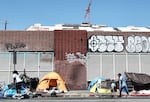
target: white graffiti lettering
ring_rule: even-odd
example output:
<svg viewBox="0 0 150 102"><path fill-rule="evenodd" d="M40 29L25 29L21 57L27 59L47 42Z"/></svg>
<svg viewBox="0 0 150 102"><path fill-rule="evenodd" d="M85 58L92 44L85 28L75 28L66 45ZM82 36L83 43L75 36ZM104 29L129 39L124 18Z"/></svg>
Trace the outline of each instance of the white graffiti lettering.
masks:
<svg viewBox="0 0 150 102"><path fill-rule="evenodd" d="M143 53L148 52L150 52L150 37L142 36L137 36L131 35L133 36L129 36L127 41L126 50L131 53L138 52L138 53L141 52L145 52Z"/></svg>
<svg viewBox="0 0 150 102"><path fill-rule="evenodd" d="M86 56L85 55L80 53L81 52L78 52L74 53L65 53L66 57L66 60L71 63L77 61L78 61L83 64L87 63L86 62Z"/></svg>
<svg viewBox="0 0 150 102"><path fill-rule="evenodd" d="M123 44L124 42L123 36L106 36L96 35L98 36L94 35L93 36L92 35L88 41L88 46L89 50L93 51L91 52L97 52L95 51L100 52L111 52L115 51L116 52L120 52L124 50Z"/></svg>

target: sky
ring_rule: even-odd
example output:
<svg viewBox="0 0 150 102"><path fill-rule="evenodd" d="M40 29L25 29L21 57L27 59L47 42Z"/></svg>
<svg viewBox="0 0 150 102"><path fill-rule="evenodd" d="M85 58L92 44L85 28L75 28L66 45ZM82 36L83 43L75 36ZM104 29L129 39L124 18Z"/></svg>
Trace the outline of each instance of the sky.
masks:
<svg viewBox="0 0 150 102"><path fill-rule="evenodd" d="M56 24L80 24L86 21L85 20L86 9L88 6L89 0L0 0L0 30L4 30L5 28L5 21L7 21L7 30L24 30L30 26L37 23L41 23L44 26L52 26ZM143 26L145 27L150 26L150 0L92 0L90 15L90 23L93 24L100 24L109 26L114 27L135 26Z"/></svg>

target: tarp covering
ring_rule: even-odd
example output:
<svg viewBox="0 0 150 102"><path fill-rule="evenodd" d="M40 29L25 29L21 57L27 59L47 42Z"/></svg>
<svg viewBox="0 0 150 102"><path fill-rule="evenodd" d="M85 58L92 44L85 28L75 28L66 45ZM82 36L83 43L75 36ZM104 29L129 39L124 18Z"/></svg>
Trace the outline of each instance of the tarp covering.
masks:
<svg viewBox="0 0 150 102"><path fill-rule="evenodd" d="M38 85L36 91L45 90L50 90L51 87L57 87L59 91L60 90L67 91L67 89L65 85L65 83L63 79L58 73L54 72L51 72L47 74L40 80Z"/></svg>
<svg viewBox="0 0 150 102"><path fill-rule="evenodd" d="M140 73L127 73L126 71L126 74L127 78L131 79L133 82L141 84L149 84L150 82L150 76L146 74Z"/></svg>
<svg viewBox="0 0 150 102"><path fill-rule="evenodd" d="M136 90L139 90L150 89L150 76L146 74L142 73L131 73L127 72L125 73L128 81L129 80L130 80L134 86L135 91Z"/></svg>

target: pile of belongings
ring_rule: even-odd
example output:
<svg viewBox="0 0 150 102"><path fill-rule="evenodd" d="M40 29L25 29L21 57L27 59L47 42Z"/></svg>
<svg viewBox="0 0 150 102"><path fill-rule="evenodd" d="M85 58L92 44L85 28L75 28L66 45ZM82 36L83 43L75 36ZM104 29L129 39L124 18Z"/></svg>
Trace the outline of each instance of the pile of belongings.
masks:
<svg viewBox="0 0 150 102"><path fill-rule="evenodd" d="M20 74L20 77L25 79L22 79L24 83L23 84L21 87L21 91L20 89L21 93L19 94L17 94L16 88L15 84L11 83L13 84L9 84L7 85L5 84L1 86L0 93L0 98L6 98L7 99L8 98L21 99L34 97L34 93L35 94L33 90L35 90L37 85L39 81L39 79L37 78L29 78L28 76L24 75L21 76Z"/></svg>
<svg viewBox="0 0 150 102"><path fill-rule="evenodd" d="M30 93L29 89L28 89L23 86L21 88L21 94L17 94L17 92L14 84L9 84L11 85L5 85L3 86L1 92L0 90L1 96L1 98L14 98L18 99L16 98L20 99L25 98L29 98L28 95L29 97Z"/></svg>
<svg viewBox="0 0 150 102"><path fill-rule="evenodd" d="M132 84L133 87L131 91L131 95L134 96L150 96L150 76L148 74L142 73L132 73L126 72L125 75L126 73L127 81L128 81L127 84L129 88L129 86L131 86ZM130 83L130 85L128 83L129 81Z"/></svg>

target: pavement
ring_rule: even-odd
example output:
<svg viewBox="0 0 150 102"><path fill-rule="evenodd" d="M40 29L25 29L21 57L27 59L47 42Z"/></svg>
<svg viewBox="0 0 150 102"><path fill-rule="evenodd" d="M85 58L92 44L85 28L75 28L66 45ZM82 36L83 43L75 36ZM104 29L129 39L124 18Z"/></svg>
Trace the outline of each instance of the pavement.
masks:
<svg viewBox="0 0 150 102"><path fill-rule="evenodd" d="M82 102L80 101L85 102L150 102L150 96L130 96L126 97L126 96L121 97L117 97L115 94L118 94L116 93L115 92L114 97L111 96L111 94L100 94L92 93L86 90L70 90L70 91L63 93L57 94L57 97L53 97L49 95L51 94L44 94L41 96L33 98L25 99L20 99L22 100L16 99L0 99L0 102L21 102L19 101L26 102Z"/></svg>
<svg viewBox="0 0 150 102"><path fill-rule="evenodd" d="M85 97L83 98L87 97L85 98L92 97L96 97L96 94L92 93L91 93L87 90L73 90L66 92L67 93L58 94L58 96L66 98L73 98L82 97L80 98Z"/></svg>
<svg viewBox="0 0 150 102"><path fill-rule="evenodd" d="M98 98L100 96L95 93L92 93L87 90L72 90L64 93L57 93L57 96L56 97L58 97L58 98ZM42 97L51 97L51 95L49 93L45 93L45 94L43 93L43 94L41 94ZM108 94L102 94L106 96L109 96ZM113 95L111 94L111 95ZM54 97L55 97L55 96Z"/></svg>
<svg viewBox="0 0 150 102"><path fill-rule="evenodd" d="M143 95L139 95L135 96L137 95L133 95L125 96L127 95L122 95L122 97L118 97L118 93L104 94L105 93L102 94L92 93L87 90L73 90L63 93L57 94L57 97L60 98L72 98L76 99L80 98L81 100L81 98L94 99L100 99L98 98L105 99L116 99L120 98L125 99L123 98L128 99L141 99L145 98L146 99L150 99L150 95L145 95L141 94ZM50 94L44 95L43 93L43 97L51 97Z"/></svg>

